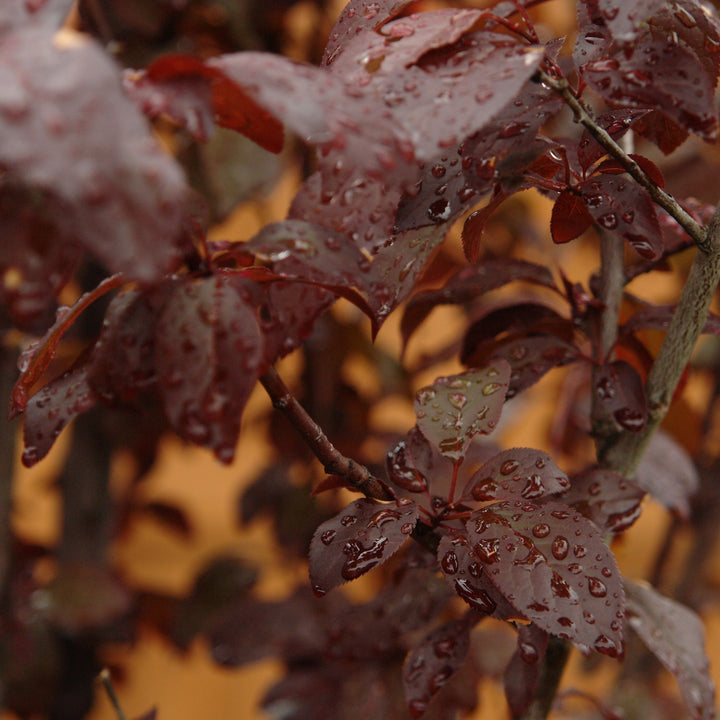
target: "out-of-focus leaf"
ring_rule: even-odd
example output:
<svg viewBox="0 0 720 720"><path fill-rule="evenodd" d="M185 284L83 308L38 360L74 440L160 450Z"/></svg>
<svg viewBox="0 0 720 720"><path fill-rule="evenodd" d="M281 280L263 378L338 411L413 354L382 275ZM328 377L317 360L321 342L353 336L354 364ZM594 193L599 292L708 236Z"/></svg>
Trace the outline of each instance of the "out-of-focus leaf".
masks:
<svg viewBox="0 0 720 720"><path fill-rule="evenodd" d="M622 138L636 120L647 114L649 110L626 108L617 108L598 115L594 121L601 127L616 141ZM596 161L607 154L606 150L595 140L588 130L584 129L578 145L578 159L583 171L587 171Z"/></svg>
<svg viewBox="0 0 720 720"><path fill-rule="evenodd" d="M715 688L710 672L709 662L705 649L705 632L700 618L688 608L660 594L648 585L626 581L628 624L670 672L675 675L685 701L695 720L709 720L715 717Z"/></svg>
<svg viewBox="0 0 720 720"><path fill-rule="evenodd" d="M479 434L490 434L496 426L501 414L510 375L509 366L502 360L486 367L447 377L438 378L433 384L418 391L415 400L415 410L418 426L425 436L435 444L443 455L455 461L462 459L472 438Z"/></svg>
<svg viewBox="0 0 720 720"><path fill-rule="evenodd" d="M470 644L469 625L466 620L456 620L445 623L433 631L411 650L405 660L403 667L403 681L408 708L413 718L418 718L423 715L432 699L447 682L464 661Z"/></svg>
<svg viewBox="0 0 720 720"><path fill-rule="evenodd" d="M640 487L681 517L686 519L690 517L690 498L698 491L700 483L697 469L687 451L670 435L662 431L657 431L653 436L637 470L636 481Z"/></svg>
<svg viewBox="0 0 720 720"><path fill-rule="evenodd" d="M359 577L391 557L408 538L417 520L419 509L413 501L404 499L383 504L366 498L352 503L338 515L320 525L314 534L310 547L310 575L313 591L317 596L323 596L332 588Z"/></svg>
<svg viewBox="0 0 720 720"><path fill-rule="evenodd" d="M518 626L517 648L507 666L503 677L505 693L513 717L520 717L527 709L534 695L540 673L541 663L545 655L549 639L547 633L532 623L528 625L522 625Z"/></svg>
<svg viewBox="0 0 720 720"><path fill-rule="evenodd" d="M593 390L601 406L620 428L636 433L642 431L647 421L648 413L643 381L639 374L632 365L622 360L617 360L599 367L593 378Z"/></svg>
<svg viewBox="0 0 720 720"><path fill-rule="evenodd" d="M623 333L632 333L642 330L652 329L655 330L666 330L669 326L676 309L676 305L669 305L665 306L654 306L643 308L630 317L622 327ZM720 335L720 316L710 312L706 321L702 332L707 334Z"/></svg>
<svg viewBox="0 0 720 720"><path fill-rule="evenodd" d="M545 631L571 641L583 651L594 649L611 657L623 656L623 641L624 595L622 581L612 553L602 540L598 528L572 508L560 502L550 501L537 505L523 501L508 502L492 504L476 512L467 524L469 541L474 553L480 558L489 578L516 608Z"/></svg>

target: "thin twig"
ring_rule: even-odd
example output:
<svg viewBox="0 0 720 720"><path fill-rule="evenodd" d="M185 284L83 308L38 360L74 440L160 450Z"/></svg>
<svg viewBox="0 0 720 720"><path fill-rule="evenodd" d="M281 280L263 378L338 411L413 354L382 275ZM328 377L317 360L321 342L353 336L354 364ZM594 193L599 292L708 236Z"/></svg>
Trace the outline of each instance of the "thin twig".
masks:
<svg viewBox="0 0 720 720"><path fill-rule="evenodd" d="M392 495L381 481L373 476L365 466L345 456L337 450L327 437L320 426L314 421L286 386L275 369L271 367L260 377L260 381L270 397L275 408L282 412L300 434L321 463L328 474L340 475L354 487L368 497L383 500L392 500Z"/></svg>
<svg viewBox="0 0 720 720"><path fill-rule="evenodd" d="M648 191L651 198L680 224L701 250L710 252L710 241L707 237L705 229L688 213L684 210L674 198L659 187L604 129L598 124L571 90L568 81L564 78L555 78L541 71L538 75L538 80L559 94L574 114L576 121L583 125L603 148L613 157L621 163L629 175Z"/></svg>
<svg viewBox="0 0 720 720"><path fill-rule="evenodd" d="M118 698L115 692L109 670L107 668L103 668L98 677L101 682L116 713L118 720L128 720L121 706Z"/></svg>

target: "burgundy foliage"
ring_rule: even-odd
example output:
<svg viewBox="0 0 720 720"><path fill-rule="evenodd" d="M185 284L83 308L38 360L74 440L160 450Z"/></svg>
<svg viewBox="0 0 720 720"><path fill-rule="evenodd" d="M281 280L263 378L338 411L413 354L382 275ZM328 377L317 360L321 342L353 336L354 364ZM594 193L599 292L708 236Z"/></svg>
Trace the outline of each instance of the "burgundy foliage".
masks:
<svg viewBox="0 0 720 720"><path fill-rule="evenodd" d="M103 641L132 640L140 622L153 623L183 652L200 636L216 663L229 667L279 657L285 672L262 700L265 711L295 720L326 717L449 720L475 708L477 682L487 670L473 652L479 624L488 617L514 624L518 643L497 663L513 717L527 713L541 688L550 650L562 641L622 660L629 625L676 678L694 718L712 718L714 698L700 621L694 613L647 586L623 581L608 542L635 523L647 492L683 520L694 520L692 497L701 487L696 464L680 443L664 431L653 436L633 478L617 473L603 450L654 427L644 382L654 356L639 332L669 329L676 306L652 306L626 292L621 324L608 316L607 283L626 284L641 274L670 268L667 260L692 244L685 232L597 139L601 130L616 142L633 133L639 149L629 155L659 189L665 182L655 148L667 155L689 137L715 143L719 132L715 90L720 72L720 19L701 0L580 0L574 49L557 39L541 42L528 10L543 1L503 2L484 9L440 7L402 0L350 0L311 64L259 49L243 50L221 33L207 46L181 29L218 5L187 0L158 3L153 47L136 56L131 21L147 17L127 7L123 32L110 23L120 3L59 0L6 0L0 3L0 309L3 363L17 347L17 373L7 382L10 419L23 415L23 463L30 467L47 455L63 429L76 422L59 482L64 514L59 547L31 548L9 521L10 494L0 504L7 540L0 548L0 608L14 667L1 681L5 703L20 716L81 717L91 705L97 650ZM187 543L197 531L191 515L170 500L137 498L136 488L155 462L160 436L169 431L229 464L236 459L244 408L259 380L326 468L321 482L287 428L266 423L282 461L257 475L235 507L240 524L269 515L282 549L309 560L310 587L269 602L253 594L257 571L237 557L213 558L185 598L150 596L111 574L106 558L114 532L142 514ZM293 159L304 174L285 216L242 241L211 239L193 162L198 143L211 142L217 125L266 150ZM578 369L562 387L552 442L562 435L567 458L526 447L499 448L486 441L503 416L524 417L524 391L571 362ZM409 370L369 342L404 301L400 332L404 351L436 307L450 304L465 312L465 326L454 342ZM581 238L618 241L628 252L621 277L572 281L541 253ZM526 254L516 241L529 235L518 194L534 190L553 206L546 235ZM372 402L395 394L411 399L416 388L412 429L376 429ZM293 396L273 391L275 361L303 348L298 397L318 426L298 410ZM351 352L380 367L374 401L356 389L344 373ZM375 569L380 590L368 602L354 603L338 587ZM570 123L555 82L592 114L596 130ZM114 451L120 449L133 468L127 488L108 493ZM77 671L84 701L79 711L61 695L65 666ZM451 358L468 369L431 380L411 374ZM714 209L691 197L677 200L701 225L709 221ZM494 219L510 212L507 253L492 233ZM339 297L353 304L348 322L327 312ZM597 442L597 460L584 452L579 432ZM460 230L464 257L442 244ZM710 314L703 331L720 335L720 318ZM367 493L347 506L342 494L360 487ZM607 322L619 326L608 347L601 335ZM0 428L4 440L17 434L9 424ZM357 481L363 463L371 481ZM108 516L116 500L119 522Z"/></svg>

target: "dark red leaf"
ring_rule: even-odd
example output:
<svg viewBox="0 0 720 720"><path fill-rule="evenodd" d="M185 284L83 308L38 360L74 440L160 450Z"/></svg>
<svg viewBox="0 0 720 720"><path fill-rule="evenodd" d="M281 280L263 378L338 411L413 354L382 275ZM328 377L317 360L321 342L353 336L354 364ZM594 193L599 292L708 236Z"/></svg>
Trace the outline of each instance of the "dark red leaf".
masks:
<svg viewBox="0 0 720 720"><path fill-rule="evenodd" d="M619 42L628 43L637 39L638 33L644 30L649 19L659 11L665 3L665 0L636 0L631 4L627 4L619 0L597 0L597 6L613 38Z"/></svg>
<svg viewBox="0 0 720 720"><path fill-rule="evenodd" d="M517 500L521 499L534 500L549 495L566 491L570 486L570 481L563 471L558 467L546 453L528 448L513 448L502 452L484 464L471 478L463 490L461 501L468 502L484 502L492 500Z"/></svg>
<svg viewBox="0 0 720 720"><path fill-rule="evenodd" d="M645 109L617 108L601 114L595 118L596 124L603 128L614 140L619 141L636 121L646 115L649 111ZM606 150L597 142L588 130L584 129L578 145L577 156L583 171L587 171L596 161L607 154Z"/></svg>
<svg viewBox="0 0 720 720"><path fill-rule="evenodd" d="M412 531L418 516L418 506L410 500L404 499L395 502L383 503L364 498L352 503L338 515L319 526L312 539L309 556L311 584L315 595L322 596L334 587L359 577L391 557L407 539Z"/></svg>
<svg viewBox="0 0 720 720"><path fill-rule="evenodd" d="M550 226L553 242L562 243L568 242L582 235L593 223L593 217L589 212L581 196L575 190L567 189L559 194L553 206Z"/></svg>
<svg viewBox="0 0 720 720"><path fill-rule="evenodd" d="M649 329L656 330L667 330L669 326L676 309L675 305L667 305L665 306L652 306L641 309L629 318L622 328L623 334L627 334ZM720 316L710 312L703 328L703 333L716 335L720 335Z"/></svg>
<svg viewBox="0 0 720 720"><path fill-rule="evenodd" d="M648 413L643 380L633 366L622 360L617 360L599 367L593 377L593 391L601 406L608 415L612 418L619 428L636 433L642 431L646 424Z"/></svg>
<svg viewBox="0 0 720 720"><path fill-rule="evenodd" d="M445 304L466 304L492 290L502 287L511 282L523 281L551 288L555 287L552 274L548 268L534 263L510 258L500 260L490 260L477 265L471 265L463 268L449 279L441 289L422 291L413 296L406 305L401 324L401 331L405 347L413 333L435 307Z"/></svg>
<svg viewBox="0 0 720 720"><path fill-rule="evenodd" d="M423 715L432 699L462 664L468 651L470 643L469 624L466 620L456 620L445 623L430 633L407 655L403 667L403 682L408 709L413 718L418 718Z"/></svg>
<svg viewBox="0 0 720 720"><path fill-rule="evenodd" d="M184 437L191 441L211 448L221 462L232 462L239 431L242 411L263 365L263 339L257 323L255 310L247 303L239 282L227 276L216 276L206 279L185 281L174 288L157 321L155 347L155 361L166 413L172 425Z"/></svg>
<svg viewBox="0 0 720 720"><path fill-rule="evenodd" d="M490 579L518 610L545 631L571 641L584 651L592 648L611 657L620 657L623 653L622 635L624 612L624 595L622 581L613 556L603 541L597 527L569 506L556 501L537 505L523 501L496 503L476 512L467 525L469 541L474 553L481 559Z"/></svg>
<svg viewBox="0 0 720 720"><path fill-rule="evenodd" d="M480 434L487 435L493 431L500 417L509 380L510 369L506 362L501 360L486 367L447 377L438 378L433 384L418 391L415 400L415 410L418 426L425 436L436 445L444 456L457 461L463 457L473 437Z"/></svg>
<svg viewBox="0 0 720 720"><path fill-rule="evenodd" d="M25 448L22 455L22 463L29 468L46 456L62 430L76 415L88 411L95 405L97 400L88 383L88 369L86 364L82 362L46 385L31 397L25 409L24 430L24 442Z"/></svg>
<svg viewBox="0 0 720 720"><path fill-rule="evenodd" d="M714 106L714 83L708 76L698 58L690 49L678 44L673 44L664 39L643 39L642 50L628 54L619 51L607 57L586 64L584 78L591 87L609 102L620 105L659 110L670 119L707 141L713 141L717 134L717 113Z"/></svg>
<svg viewBox="0 0 720 720"><path fill-rule="evenodd" d="M662 173L655 163L643 156L635 153L629 155L645 173L654 184L661 188L665 188L665 181ZM595 172L609 174L623 174L627 172L625 168L619 161L609 158L598 165Z"/></svg>
<svg viewBox="0 0 720 720"><path fill-rule="evenodd" d="M660 594L648 585L626 581L628 624L639 636L651 651L677 679L683 697L695 720L710 720L715 717L715 690L705 649L705 634L702 622L698 616L688 608Z"/></svg>
<svg viewBox="0 0 720 720"><path fill-rule="evenodd" d="M642 137L655 144L667 156L678 148L689 136L688 130L659 110L651 110L636 122L633 129Z"/></svg>
<svg viewBox="0 0 720 720"><path fill-rule="evenodd" d="M572 477L571 489L563 495L562 501L573 507L602 530L617 533L629 528L640 515L642 502L645 492L638 484L610 470L592 468Z"/></svg>
<svg viewBox="0 0 720 720"><path fill-rule="evenodd" d="M647 259L656 259L662 254L662 244L660 228L654 204L646 190L633 181L627 179L623 176L602 175L593 177L578 187L585 205L597 224L603 228L619 235L629 242L640 256Z"/></svg>
<svg viewBox="0 0 720 720"><path fill-rule="evenodd" d="M407 437L387 452L386 464L390 481L401 488L413 493L420 493L428 490L428 481L423 471L432 463L432 449L427 439L419 429L416 427L409 431Z"/></svg>
<svg viewBox="0 0 720 720"><path fill-rule="evenodd" d="M488 221L490 217L495 211L509 196L500 187L496 187L493 195L487 205L471 214L464 223L462 231L462 242L465 255L468 260L472 263L477 263L480 258L482 247L481 243L483 234Z"/></svg>
<svg viewBox="0 0 720 720"><path fill-rule="evenodd" d="M471 549L468 539L460 535L444 535L440 542L437 553L438 562L445 578L458 596L477 612L505 620L525 620L524 616L515 609L488 578L482 559Z"/></svg>
<svg viewBox="0 0 720 720"><path fill-rule="evenodd" d="M15 33L13 42L4 42L0 51L0 131L4 139L0 153L0 165L20 183L58 198L49 208L59 213L53 220L111 270L145 282L155 280L177 263L187 241L185 225L190 215L190 193L178 164L162 151L137 108L123 93L118 81L118 69L101 47L79 33L55 41L51 29L30 27Z"/></svg>
<svg viewBox="0 0 720 720"><path fill-rule="evenodd" d="M547 633L532 623L528 625L522 625L518 626L517 648L507 666L503 677L505 693L513 717L521 717L528 707L534 695L542 666L541 662L545 656L549 638Z"/></svg>
<svg viewBox="0 0 720 720"><path fill-rule="evenodd" d="M700 483L697 469L687 451L670 435L662 431L657 431L653 436L637 469L636 478L638 485L682 518L686 519L690 517L690 499L698 491Z"/></svg>

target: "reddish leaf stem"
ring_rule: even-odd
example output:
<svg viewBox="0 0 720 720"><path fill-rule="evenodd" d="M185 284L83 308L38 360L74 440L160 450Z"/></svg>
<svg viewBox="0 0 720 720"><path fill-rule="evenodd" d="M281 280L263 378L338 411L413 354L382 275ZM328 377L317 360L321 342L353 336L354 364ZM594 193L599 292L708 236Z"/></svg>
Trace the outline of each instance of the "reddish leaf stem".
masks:
<svg viewBox="0 0 720 720"><path fill-rule="evenodd" d="M310 416L289 390L275 369L271 367L260 377L260 381L273 402L273 406L282 412L300 434L321 463L328 474L340 475L359 491L368 497L383 500L394 499L386 486L379 479L375 478L365 466L341 454L330 441L321 428Z"/></svg>
<svg viewBox="0 0 720 720"><path fill-rule="evenodd" d="M625 168L628 174L647 190L654 202L660 206L678 222L703 252L710 252L712 243L707 237L705 229L695 221L690 214L685 211L674 198L653 182L642 169L602 127L598 125L579 99L574 94L565 78L555 78L541 71L537 76L540 82L554 90L565 102L575 115L575 120L584 126L601 146Z"/></svg>

